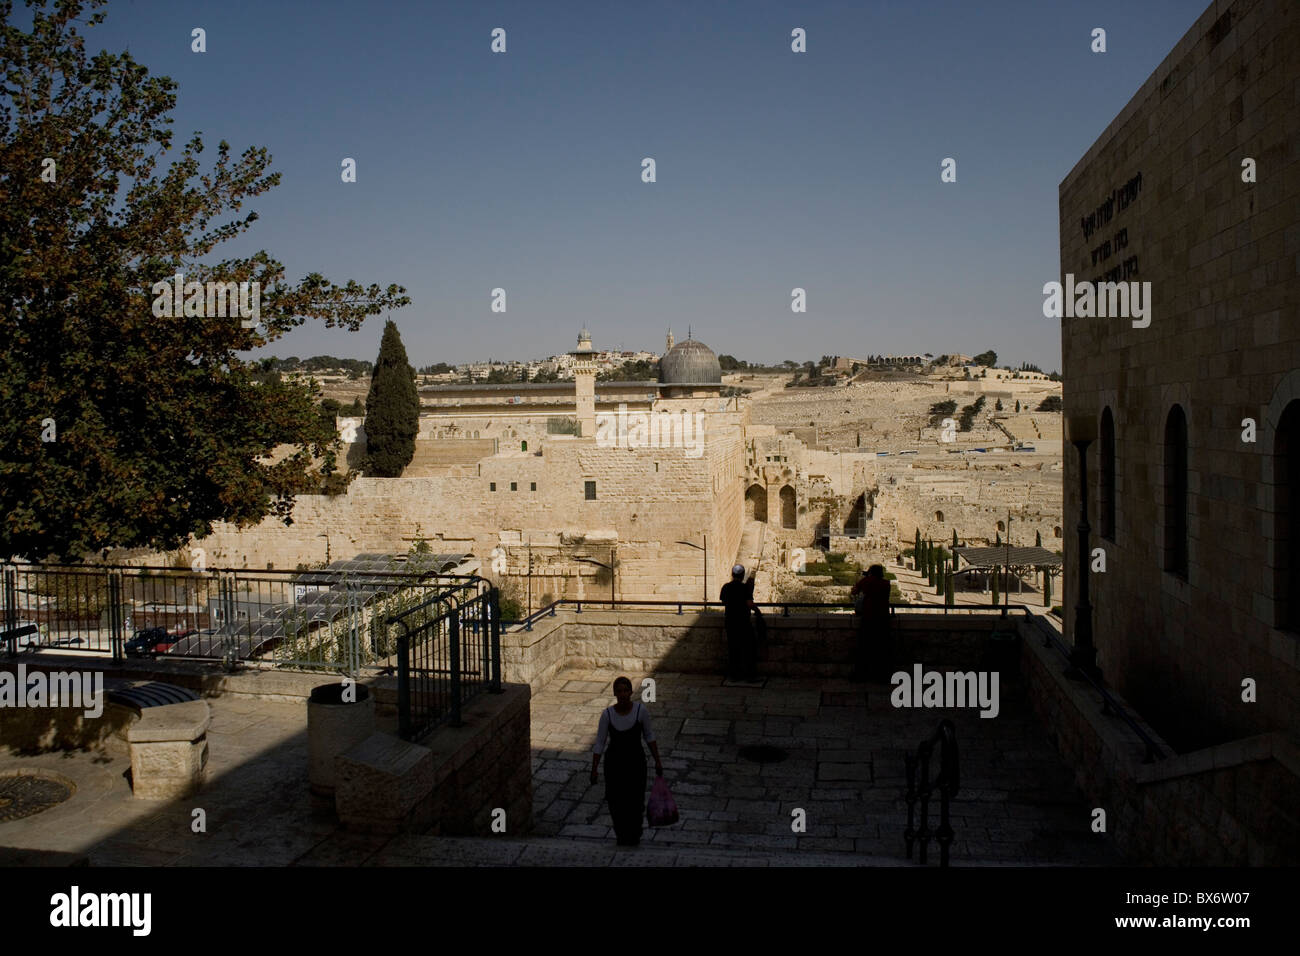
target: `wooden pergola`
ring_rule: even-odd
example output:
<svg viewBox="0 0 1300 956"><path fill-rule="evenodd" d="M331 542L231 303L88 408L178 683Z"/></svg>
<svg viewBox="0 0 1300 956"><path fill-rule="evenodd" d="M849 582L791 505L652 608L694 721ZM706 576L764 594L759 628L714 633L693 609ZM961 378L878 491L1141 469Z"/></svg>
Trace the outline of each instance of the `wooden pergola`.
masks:
<svg viewBox="0 0 1300 956"><path fill-rule="evenodd" d="M1064 557L1039 546L1004 546L960 547L954 549L958 559L958 574L974 572L994 573L999 569L1005 567L1015 574L1020 583L1020 574L1026 572L1041 572L1053 578L1062 571Z"/></svg>

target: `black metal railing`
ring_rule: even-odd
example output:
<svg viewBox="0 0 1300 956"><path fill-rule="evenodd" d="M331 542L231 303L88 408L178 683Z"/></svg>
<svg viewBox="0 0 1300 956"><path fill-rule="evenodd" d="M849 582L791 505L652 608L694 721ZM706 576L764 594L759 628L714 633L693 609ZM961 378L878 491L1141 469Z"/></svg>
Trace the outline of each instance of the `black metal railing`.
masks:
<svg viewBox="0 0 1300 956"><path fill-rule="evenodd" d="M580 615L584 608L598 610L602 608L613 610L624 608L673 608L679 616L687 610L711 611L724 609L723 603L718 601L660 600L582 600L562 599L551 603L520 620L503 622L510 626L522 626L526 630L532 630L534 624L543 618L555 616L557 610L568 606ZM991 606L981 605L947 606L924 603L913 604L900 602L889 605L891 614L920 612L941 615L962 613L978 616L1006 616L1007 611L1016 611L1027 617L1033 613L1029 606L1017 604ZM854 609L851 603L826 602L758 602L758 608L780 608L782 617L789 617L791 609L814 609L814 613L852 614Z"/></svg>
<svg viewBox="0 0 1300 956"><path fill-rule="evenodd" d="M398 688L399 736L405 740L417 740L443 722L460 727L463 706L483 693L501 693L499 591L483 578L472 577L417 605L384 619L384 628L395 635Z"/></svg>
<svg viewBox="0 0 1300 956"><path fill-rule="evenodd" d="M940 846L940 867L948 867L950 848L954 834L950 824L949 803L959 790L959 761L954 725L949 719L942 720L934 733L920 743L915 754L904 755L907 784L905 795L908 809L908 820L904 835L907 857L911 860L914 843L919 845L918 863L926 865L929 840L935 838ZM929 824L929 803L932 795L937 789L940 801L940 822L937 830L931 831ZM939 771L934 780L930 780L930 760L936 743L940 746ZM920 805L920 828L914 829L914 813L918 801ZM917 781L918 766L921 780Z"/></svg>
<svg viewBox="0 0 1300 956"><path fill-rule="evenodd" d="M259 662L291 667L332 669L355 675L362 666L383 667L396 650L377 625L385 617L421 602L468 578L423 567L417 559L393 562L393 570L322 569L309 571L263 571L93 565L84 566L1 564L0 634L35 624L38 639L27 638L24 647L33 651L56 650L111 654L114 659L132 656L217 659L230 663ZM0 639L0 651L17 652L17 641Z"/></svg>

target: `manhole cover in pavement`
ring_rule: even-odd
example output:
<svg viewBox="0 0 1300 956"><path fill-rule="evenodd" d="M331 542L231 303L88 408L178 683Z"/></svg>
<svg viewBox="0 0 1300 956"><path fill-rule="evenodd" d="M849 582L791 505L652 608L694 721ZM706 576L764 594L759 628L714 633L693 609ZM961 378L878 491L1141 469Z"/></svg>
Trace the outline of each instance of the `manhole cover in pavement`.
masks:
<svg viewBox="0 0 1300 956"><path fill-rule="evenodd" d="M740 758L760 763L776 763L787 759L789 753L779 748L768 745L751 745L740 748L739 752Z"/></svg>
<svg viewBox="0 0 1300 956"><path fill-rule="evenodd" d="M57 780L31 774L20 774L0 778L0 822L6 822L34 815L67 800L73 793L72 787Z"/></svg>

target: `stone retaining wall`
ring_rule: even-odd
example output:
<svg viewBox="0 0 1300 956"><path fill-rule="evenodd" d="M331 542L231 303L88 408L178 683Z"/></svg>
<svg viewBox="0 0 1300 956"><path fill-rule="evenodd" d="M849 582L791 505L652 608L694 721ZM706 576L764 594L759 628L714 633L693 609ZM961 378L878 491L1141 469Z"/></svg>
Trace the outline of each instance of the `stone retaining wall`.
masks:
<svg viewBox="0 0 1300 956"><path fill-rule="evenodd" d="M1106 815L1107 835L1130 860L1153 865L1175 866L1296 864L1300 859L1300 756L1283 734L1266 734L1179 755L1120 697L1112 695L1166 754L1166 759L1144 764L1145 748L1135 733L1117 716L1103 714L1100 696L1088 684L1065 678L1066 660L1055 647L1043 647L1044 620L1032 618L1020 621L1022 671L1032 705L1066 762L1075 769L1076 784Z"/></svg>
<svg viewBox="0 0 1300 956"><path fill-rule="evenodd" d="M529 687L508 684L501 694L482 694L464 708L462 727L441 727L417 744L378 732L336 759L335 805L340 821L353 830L382 833L411 832L451 835L491 836L495 812L504 810L505 834L518 835L532 828L532 794Z"/></svg>
<svg viewBox="0 0 1300 956"><path fill-rule="evenodd" d="M662 671L682 673L723 673L727 655L723 613L687 611L678 616L675 612L584 609L581 614L569 608L535 623L533 632L516 629L501 634L504 678L541 689L561 666L619 669L633 676ZM764 613L768 637L758 656L759 675L824 677L847 676L851 670L856 627L852 613L782 615L771 610ZM980 667L987 661L990 633L1000 619L994 615L899 614L895 616L896 652L903 663L962 670Z"/></svg>

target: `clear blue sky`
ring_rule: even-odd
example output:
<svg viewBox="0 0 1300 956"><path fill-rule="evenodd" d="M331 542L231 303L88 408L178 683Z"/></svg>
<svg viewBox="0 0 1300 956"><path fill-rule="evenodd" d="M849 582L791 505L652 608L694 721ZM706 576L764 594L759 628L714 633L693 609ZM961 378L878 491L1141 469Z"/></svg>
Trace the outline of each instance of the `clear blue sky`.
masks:
<svg viewBox="0 0 1300 956"><path fill-rule="evenodd" d="M115 0L87 46L120 49L179 83L174 145L201 129L212 158L217 141L268 147L283 184L251 204L262 217L246 241L219 248L220 257L265 248L286 265L290 281L316 270L335 280L404 284L414 304L393 313L413 364L540 356L572 348L580 326L589 325L596 346L661 349L667 326L743 359L770 361L847 354L997 350L1000 361L1060 368L1060 327L1042 316L1042 283L1058 277L1058 184L1206 7L1208 0L866 0L858 3L618 2L173 2ZM375 358L383 318L353 334L310 322L262 354ZM790 290L807 289L809 312L790 312ZM1090 53L1090 31L1107 30L1108 53ZM942 158L957 159L957 183L940 183ZM207 53L190 53L190 30L207 30ZM507 313L490 313L490 291L507 289ZM340 182L342 158L357 159L358 182ZM790 52L792 28L806 29L808 53ZM509 51L491 54L490 32L505 28ZM642 184L639 163L656 159L658 182Z"/></svg>

